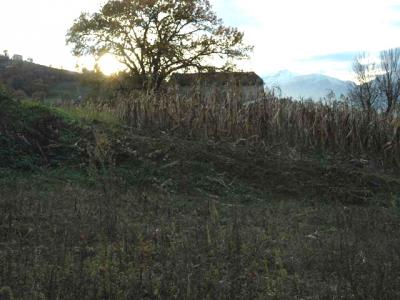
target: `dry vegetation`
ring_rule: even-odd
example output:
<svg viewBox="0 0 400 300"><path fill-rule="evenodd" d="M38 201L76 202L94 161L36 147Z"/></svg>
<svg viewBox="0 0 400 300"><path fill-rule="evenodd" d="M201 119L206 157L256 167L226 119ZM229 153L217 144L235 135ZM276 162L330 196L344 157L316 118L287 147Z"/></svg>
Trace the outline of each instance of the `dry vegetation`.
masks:
<svg viewBox="0 0 400 300"><path fill-rule="evenodd" d="M278 99L270 94L246 105L240 104L239 96L233 93L222 101L215 95L206 101L196 94L185 98L174 95L135 95L118 101L118 106L89 104L85 107L53 110L41 105L20 104L7 100L0 103L4 117L0 125L0 156L5 163L0 165L0 299L312 299L400 299L400 180L396 172L399 162L399 124L396 118L373 113L366 115L342 102L329 105Z"/></svg>
<svg viewBox="0 0 400 300"><path fill-rule="evenodd" d="M207 140L225 140L250 144L257 147L261 150L279 146L287 151L295 151L301 156L305 153L316 153L326 155L334 155L338 154L350 157L372 160L388 168L400 167L400 120L393 115L389 116L376 112L366 113L344 102L335 102L328 104L310 102L300 102L289 99L279 99L272 94L265 95L250 103L243 104L237 91L233 90L225 95L212 95L206 98L202 97L195 91L189 96L181 96L175 93L170 94L152 95L135 94L129 97L119 99L116 111L120 118L134 128L153 128L186 137Z"/></svg>

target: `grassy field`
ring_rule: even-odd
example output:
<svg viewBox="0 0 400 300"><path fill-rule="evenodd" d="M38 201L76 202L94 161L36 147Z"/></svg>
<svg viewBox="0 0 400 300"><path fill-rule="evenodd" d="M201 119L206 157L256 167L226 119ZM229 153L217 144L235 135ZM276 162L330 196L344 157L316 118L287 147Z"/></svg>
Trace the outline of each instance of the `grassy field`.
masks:
<svg viewBox="0 0 400 300"><path fill-rule="evenodd" d="M178 130L172 122L162 130L156 127L166 120L153 111L151 124L143 126L142 110L135 110L141 118L126 120L128 109L120 109L117 115L82 108L54 109L31 103L19 104L4 98L0 104L0 299L396 299L400 297L400 180L395 168L388 168L381 155L356 156L358 149L348 155L341 151L317 151L303 144L303 151L287 143L283 145L252 143L245 135L229 139L221 133L215 138L198 137L202 124L193 125L191 136L183 120ZM289 135L283 135L301 124L284 131L283 120L292 120L286 116L287 110L282 110L282 119L270 119L283 128L279 133L289 141ZM392 125L382 125L383 132L374 127L373 132L385 139ZM311 133L308 141L316 141Z"/></svg>

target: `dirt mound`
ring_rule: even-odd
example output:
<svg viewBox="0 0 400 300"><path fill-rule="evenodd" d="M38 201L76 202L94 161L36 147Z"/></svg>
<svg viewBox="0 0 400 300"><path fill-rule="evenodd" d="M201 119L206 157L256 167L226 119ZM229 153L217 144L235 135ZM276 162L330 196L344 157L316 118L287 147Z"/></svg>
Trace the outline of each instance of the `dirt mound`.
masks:
<svg viewBox="0 0 400 300"><path fill-rule="evenodd" d="M365 204L371 200L382 199L388 200L393 195L400 195L400 181L397 175L387 173L381 169L361 163L357 164L352 160L342 160L338 159L324 160L313 157L308 157L301 159L292 159L289 155L280 153L266 153L254 152L247 147L241 147L228 143L218 143L191 141L174 138L167 135L155 137L127 134L124 138L113 144L119 145L115 152L116 162L122 164L136 161L135 169L139 170L145 165L150 176L159 179L158 183L161 187L181 193L196 194L200 191L217 196L233 196L237 194L255 193L261 195L269 194L271 199L316 199L347 204Z"/></svg>
<svg viewBox="0 0 400 300"><path fill-rule="evenodd" d="M78 148L73 145L79 140L79 128L75 126L60 114L46 107L37 104L29 103L17 103L4 96L0 100L0 167L17 168L27 169L37 166L49 165L71 160L75 158L79 155Z"/></svg>

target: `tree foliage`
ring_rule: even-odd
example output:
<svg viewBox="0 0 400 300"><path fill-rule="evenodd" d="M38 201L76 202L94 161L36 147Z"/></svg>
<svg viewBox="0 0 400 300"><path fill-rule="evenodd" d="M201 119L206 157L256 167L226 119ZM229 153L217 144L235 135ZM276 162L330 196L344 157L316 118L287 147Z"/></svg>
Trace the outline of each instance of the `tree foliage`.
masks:
<svg viewBox="0 0 400 300"><path fill-rule="evenodd" d="M211 4L206 0L109 0L98 13L91 14L83 13L74 23L67 34L67 43L73 45L73 53L78 56L85 55L94 55L98 57L105 53L110 53L116 56L127 68L129 73L132 77L139 78L142 87L158 89L163 81L173 72L194 70L198 71L223 70L232 59L246 59L252 47L245 45L243 41L244 34L236 28L225 26L212 10Z"/></svg>

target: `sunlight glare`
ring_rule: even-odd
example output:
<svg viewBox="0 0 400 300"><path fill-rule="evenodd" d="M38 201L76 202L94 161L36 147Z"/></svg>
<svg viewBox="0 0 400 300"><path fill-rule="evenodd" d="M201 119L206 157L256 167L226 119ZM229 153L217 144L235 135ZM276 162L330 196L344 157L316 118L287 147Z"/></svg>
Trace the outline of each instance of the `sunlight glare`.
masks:
<svg viewBox="0 0 400 300"><path fill-rule="evenodd" d="M116 73L122 70L123 70L123 65L118 61L116 57L111 54L106 53L108 54L104 54L99 60L98 63L99 67L103 74L107 75L108 76Z"/></svg>

